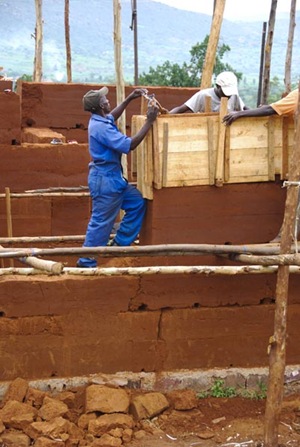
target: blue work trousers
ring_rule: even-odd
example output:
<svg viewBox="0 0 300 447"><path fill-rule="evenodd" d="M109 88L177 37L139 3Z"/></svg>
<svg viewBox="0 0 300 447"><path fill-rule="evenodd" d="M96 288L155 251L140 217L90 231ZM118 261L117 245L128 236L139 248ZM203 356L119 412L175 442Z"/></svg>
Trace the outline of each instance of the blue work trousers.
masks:
<svg viewBox="0 0 300 447"><path fill-rule="evenodd" d="M83 246L87 247L106 246L108 242L113 226L121 209L124 210L125 213L115 237L115 242L121 246L128 246L135 240L140 231L145 213L146 209L146 201L136 187L130 184L124 178L119 168L110 170L92 165L89 172L88 184L92 201L92 214L87 229L85 240ZM84 267L95 267L97 264L96 260L92 258L79 258L78 265Z"/></svg>

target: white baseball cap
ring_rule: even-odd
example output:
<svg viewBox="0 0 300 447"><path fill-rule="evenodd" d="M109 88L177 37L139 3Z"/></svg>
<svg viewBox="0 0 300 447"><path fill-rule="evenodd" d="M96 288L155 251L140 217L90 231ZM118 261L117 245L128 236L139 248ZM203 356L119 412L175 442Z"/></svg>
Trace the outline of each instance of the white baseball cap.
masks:
<svg viewBox="0 0 300 447"><path fill-rule="evenodd" d="M218 75L216 79L215 83L220 86L225 96L239 95L238 94L237 78L233 72L223 72Z"/></svg>

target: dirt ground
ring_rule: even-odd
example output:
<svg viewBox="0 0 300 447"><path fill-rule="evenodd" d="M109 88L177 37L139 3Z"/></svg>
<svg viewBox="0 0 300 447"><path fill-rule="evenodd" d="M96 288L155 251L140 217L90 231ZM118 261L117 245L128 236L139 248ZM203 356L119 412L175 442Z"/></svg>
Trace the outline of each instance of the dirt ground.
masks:
<svg viewBox="0 0 300 447"><path fill-rule="evenodd" d="M132 447L165 447L169 444L178 447L262 447L264 443L264 417L266 400L259 400L234 397L232 398L209 398L199 399L198 408L186 411L180 411L169 409L148 423L157 428L157 432L153 429L153 434L142 439L132 441ZM300 447L300 395L294 395L284 399L279 427L278 446L283 447Z"/></svg>

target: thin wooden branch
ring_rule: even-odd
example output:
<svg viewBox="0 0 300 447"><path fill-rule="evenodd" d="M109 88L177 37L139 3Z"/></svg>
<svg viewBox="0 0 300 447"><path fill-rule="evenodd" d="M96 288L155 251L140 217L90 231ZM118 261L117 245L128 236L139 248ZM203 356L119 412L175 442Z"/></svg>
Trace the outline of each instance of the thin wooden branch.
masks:
<svg viewBox="0 0 300 447"><path fill-rule="evenodd" d="M25 193L11 193L10 196L12 198L25 198L37 196L38 197L81 197L90 196L90 192L44 192L46 193L38 192L27 193L29 192ZM5 194L1 193L0 194L0 198L6 198Z"/></svg>
<svg viewBox="0 0 300 447"><path fill-rule="evenodd" d="M107 268L84 269L74 268L64 268L64 273L69 274L92 276L118 276L123 275L127 276L152 275L164 274L205 275L209 276L220 275L225 275L232 276L236 275L259 274L276 273L279 267L275 266L262 266L255 265L251 266L157 266L145 267ZM296 267L290 267L293 273L300 273L300 267Z"/></svg>
<svg viewBox="0 0 300 447"><path fill-rule="evenodd" d="M88 186L80 186L76 187L53 187L38 189L30 190L26 190L25 193L38 193L57 192L77 192L84 191L89 189Z"/></svg>
<svg viewBox="0 0 300 447"><path fill-rule="evenodd" d="M130 257L135 256L139 257L146 256L191 256L189 255L197 256L207 254L254 254L275 255L279 253L279 245L272 245L268 244L262 245L220 245L198 244L171 244L169 245L133 246L128 246L118 247L114 246L110 247L77 247L55 248L10 248L1 250L0 257L7 258L13 257L14 258L28 256L45 256L50 257L64 255L98 255L102 257Z"/></svg>
<svg viewBox="0 0 300 447"><path fill-rule="evenodd" d="M30 236L16 237L0 237L0 244L5 244L26 243L33 243L52 242L56 242L77 241L81 242L85 239L85 235L71 235L67 236L36 236L28 237Z"/></svg>
<svg viewBox="0 0 300 447"><path fill-rule="evenodd" d="M210 276L227 275L229 276L255 274L275 274L278 270L278 266L257 266L253 265L251 266L157 266L149 267L107 268L85 268L87 269L78 268L64 267L61 274L64 275L89 276L129 276L152 275L171 275L175 274L192 275L205 275ZM49 272L33 268L0 268L0 276L13 275L31 276L36 275L49 275ZM289 269L290 273L296 274L300 274L300 267L296 266L290 266Z"/></svg>
<svg viewBox="0 0 300 447"><path fill-rule="evenodd" d="M248 264L256 264L265 266L276 265L295 265L300 266L300 254L282 254L271 256L273 255L267 256L258 256L241 254L239 255L233 255L229 257L232 260L237 261Z"/></svg>

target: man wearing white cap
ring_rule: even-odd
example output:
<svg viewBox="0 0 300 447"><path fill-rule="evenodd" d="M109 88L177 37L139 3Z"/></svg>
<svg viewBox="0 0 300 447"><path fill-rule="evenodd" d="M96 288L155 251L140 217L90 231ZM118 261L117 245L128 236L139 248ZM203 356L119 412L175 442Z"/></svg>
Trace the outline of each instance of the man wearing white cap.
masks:
<svg viewBox="0 0 300 447"><path fill-rule="evenodd" d="M222 97L228 97L228 111L235 111L246 110L247 108L239 95L237 79L233 72L225 71L218 75L215 82L215 87L213 87L201 90L193 95L190 99L180 106L174 108L169 112L172 114L205 112L205 97L211 97L211 112L219 112Z"/></svg>
<svg viewBox="0 0 300 447"><path fill-rule="evenodd" d="M103 86L100 90L90 90L83 97L84 110L91 113L88 127L89 149L92 161L89 165L88 183L92 202L92 213L88 226L84 243L85 247L106 246L112 229L120 210L124 210L125 213L112 244L123 246L130 245L136 238L140 230L146 210L146 202L139 190L125 179L122 171L121 158L122 154L127 154L136 148L146 136L158 114L158 108L152 105L148 106L146 121L142 128L131 138L119 131L115 123L132 100L137 99L148 92L144 89L136 89L126 97L124 101L111 111L110 104L107 98L108 88ZM77 267L89 268L98 266L95 258L83 257L77 261Z"/></svg>

